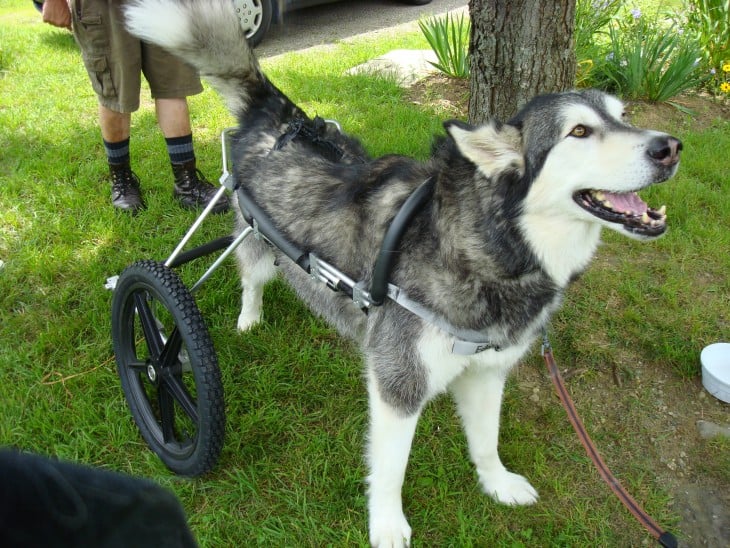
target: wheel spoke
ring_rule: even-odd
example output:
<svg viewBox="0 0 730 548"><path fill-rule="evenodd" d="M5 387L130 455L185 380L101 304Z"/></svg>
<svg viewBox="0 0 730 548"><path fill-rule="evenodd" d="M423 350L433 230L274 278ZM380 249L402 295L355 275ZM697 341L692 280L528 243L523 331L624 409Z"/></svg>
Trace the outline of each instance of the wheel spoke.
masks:
<svg viewBox="0 0 730 548"><path fill-rule="evenodd" d="M133 360L125 364L128 368L138 372L139 373L147 373L147 363L136 360Z"/></svg>
<svg viewBox="0 0 730 548"><path fill-rule="evenodd" d="M163 350L164 345L155 317L143 292L134 293L134 300L136 308L140 321L150 356L153 360L157 360L160 356Z"/></svg>
<svg viewBox="0 0 730 548"><path fill-rule="evenodd" d="M168 391L170 395L183 409L193 423L197 424L198 420L198 413L196 401L182 382L182 379L178 376L170 374L166 371L161 380L161 389Z"/></svg>
<svg viewBox="0 0 730 548"><path fill-rule="evenodd" d="M175 416L174 407L174 400L172 395L164 384L160 384L158 387L158 401L160 409L160 416L163 439L165 443L169 443L175 440L174 431Z"/></svg>
<svg viewBox="0 0 730 548"><path fill-rule="evenodd" d="M182 345L182 340L180 332L176 325L158 357L161 368L171 368L175 367L175 370L179 370L179 355Z"/></svg>

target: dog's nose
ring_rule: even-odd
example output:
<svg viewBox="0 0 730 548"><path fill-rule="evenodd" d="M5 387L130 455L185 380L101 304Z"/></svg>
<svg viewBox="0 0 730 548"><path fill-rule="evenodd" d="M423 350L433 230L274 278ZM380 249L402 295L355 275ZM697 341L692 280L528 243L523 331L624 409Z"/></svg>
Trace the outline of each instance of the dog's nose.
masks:
<svg viewBox="0 0 730 548"><path fill-rule="evenodd" d="M681 141L671 136L659 136L653 138L650 142L647 151L648 155L656 162L663 165L670 166L677 164L679 161L680 152L683 146Z"/></svg>

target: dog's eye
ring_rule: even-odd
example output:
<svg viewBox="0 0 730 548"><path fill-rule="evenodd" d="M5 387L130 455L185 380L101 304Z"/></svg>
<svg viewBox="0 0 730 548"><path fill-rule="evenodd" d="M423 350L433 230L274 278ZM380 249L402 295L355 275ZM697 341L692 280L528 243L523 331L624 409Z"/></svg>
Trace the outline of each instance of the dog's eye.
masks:
<svg viewBox="0 0 730 548"><path fill-rule="evenodd" d="M587 137L591 134L591 130L585 126L581 125L577 125L570 131L569 135L574 137L583 138Z"/></svg>

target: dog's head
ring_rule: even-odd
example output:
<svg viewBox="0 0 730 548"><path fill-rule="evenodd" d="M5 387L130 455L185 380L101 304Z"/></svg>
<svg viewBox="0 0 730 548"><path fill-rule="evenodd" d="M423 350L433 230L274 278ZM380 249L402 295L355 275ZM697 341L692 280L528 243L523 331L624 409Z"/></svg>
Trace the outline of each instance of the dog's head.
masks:
<svg viewBox="0 0 730 548"><path fill-rule="evenodd" d="M462 124L447 124L447 129L462 154L477 166L485 176L492 178L508 167L517 169L522 173L525 207L544 213L602 225L637 239L650 239L662 235L666 229L666 209L649 207L638 195L637 191L670 178L677 172L682 144L678 139L664 133L634 128L622 120L624 106L617 98L594 89L541 96L534 99L505 125L493 123L473 128Z"/></svg>

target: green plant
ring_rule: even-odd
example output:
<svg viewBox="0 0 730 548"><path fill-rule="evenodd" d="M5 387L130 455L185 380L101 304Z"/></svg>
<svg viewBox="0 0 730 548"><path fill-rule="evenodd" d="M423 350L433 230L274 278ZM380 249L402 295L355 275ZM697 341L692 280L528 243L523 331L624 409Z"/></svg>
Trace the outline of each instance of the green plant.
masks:
<svg viewBox="0 0 730 548"><path fill-rule="evenodd" d="M701 46L705 68L710 75L707 82L707 88L714 93L721 92L730 93L730 85L727 81L728 73L724 69L730 61L730 0L688 0L683 11L686 15L684 26L688 32L694 35Z"/></svg>
<svg viewBox="0 0 730 548"><path fill-rule="evenodd" d="M469 77L469 61L468 54L471 23L469 17L464 13L456 14L448 13L442 17L432 17L419 20L419 26L437 57L437 62L431 64L436 68L451 77L464 79Z"/></svg>
<svg viewBox="0 0 730 548"><path fill-rule="evenodd" d="M599 58L601 54L605 49L608 36L607 30L609 24L614 18L625 0L577 0L575 17L574 40L577 63L576 85L581 86L590 84L590 75L595 59Z"/></svg>
<svg viewBox="0 0 730 548"><path fill-rule="evenodd" d="M596 86L615 93L627 99L637 99L659 102L667 101L685 91L698 88L705 79L700 70L701 49L695 38L679 31L675 23L666 24L657 17L651 18L642 15L641 11L635 8L609 26L608 31L609 38L608 53L594 65L592 79Z"/></svg>

